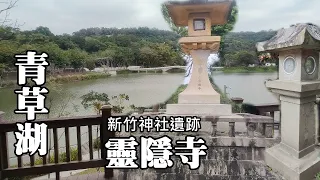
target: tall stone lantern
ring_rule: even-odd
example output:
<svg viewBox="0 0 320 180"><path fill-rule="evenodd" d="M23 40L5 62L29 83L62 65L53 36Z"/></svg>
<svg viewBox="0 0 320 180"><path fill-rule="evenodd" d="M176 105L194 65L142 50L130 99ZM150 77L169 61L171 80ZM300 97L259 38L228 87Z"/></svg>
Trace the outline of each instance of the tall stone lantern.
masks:
<svg viewBox="0 0 320 180"><path fill-rule="evenodd" d="M315 109L316 95L320 94L320 73L319 69L320 35L320 28L312 24L297 24L285 29L279 30L276 36L267 41L258 43L256 48L261 52L269 52L279 54L279 80L267 81L266 86L274 93L280 95L281 109L281 143L266 150L265 159L266 163L274 170L278 171L286 178L292 180L313 180L318 172L320 172L320 151L315 144L316 140L316 133L315 128L316 116Z"/></svg>
<svg viewBox="0 0 320 180"><path fill-rule="evenodd" d="M206 114L215 115L227 115L231 114L231 106L220 104L220 94L213 89L208 77L207 66L207 60L211 53L215 53L219 51L221 36L211 36L211 25L222 25L226 23L231 10L233 0L210 0L212 1L204 0L192 0L188 1L170 1L165 4L175 25L179 26L188 27L188 37L183 37L178 41L185 53L191 55L193 59L193 66L191 79L187 87L183 92L179 94L178 100L178 104L171 104L167 105L167 114L184 115L202 115Z"/></svg>

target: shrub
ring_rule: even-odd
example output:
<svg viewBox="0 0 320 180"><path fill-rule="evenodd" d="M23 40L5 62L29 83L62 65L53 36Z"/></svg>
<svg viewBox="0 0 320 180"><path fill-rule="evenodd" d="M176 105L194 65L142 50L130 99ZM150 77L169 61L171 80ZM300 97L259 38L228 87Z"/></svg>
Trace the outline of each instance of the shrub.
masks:
<svg viewBox="0 0 320 180"><path fill-rule="evenodd" d="M94 150L100 149L101 145L100 147L100 137L98 137L98 138L94 140L93 145Z"/></svg>
<svg viewBox="0 0 320 180"><path fill-rule="evenodd" d="M95 61L93 60L87 60L86 62L86 66L90 71L95 69L96 65L95 67Z"/></svg>
<svg viewBox="0 0 320 180"><path fill-rule="evenodd" d="M129 70L118 70L117 69L116 74L128 74L132 72Z"/></svg>

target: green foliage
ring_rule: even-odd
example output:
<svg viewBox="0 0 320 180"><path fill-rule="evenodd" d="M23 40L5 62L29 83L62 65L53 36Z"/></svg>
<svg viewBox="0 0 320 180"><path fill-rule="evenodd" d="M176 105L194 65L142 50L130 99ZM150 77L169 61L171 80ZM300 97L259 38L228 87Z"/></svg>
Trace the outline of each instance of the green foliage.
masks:
<svg viewBox="0 0 320 180"><path fill-rule="evenodd" d="M116 96L112 96L110 100L109 97L106 93L100 93L92 91L86 94L81 97L82 101L81 103L86 109L90 107L93 107L96 113L99 114L100 114L100 109L101 109L103 105L112 105L112 111L115 113L123 113L126 107L124 103L125 101L129 101L129 96L125 94L120 94ZM109 101L112 100L112 102Z"/></svg>
<svg viewBox="0 0 320 180"><path fill-rule="evenodd" d="M213 35L225 37L224 36L227 34L231 31L233 30L237 20L238 16L238 8L235 1L234 1L231 7L231 10L228 17L227 23L223 25L216 25L212 26L212 27L211 31Z"/></svg>
<svg viewBox="0 0 320 180"><path fill-rule="evenodd" d="M129 96L125 94L120 94L117 96L112 96L112 101L113 99L115 103L114 104L112 110L115 113L121 113L123 112L125 108L124 101L129 101Z"/></svg>
<svg viewBox="0 0 320 180"><path fill-rule="evenodd" d="M0 63L0 80L2 76L5 71L5 69L8 67L4 64Z"/></svg>
<svg viewBox="0 0 320 180"><path fill-rule="evenodd" d="M96 65L95 67L95 61L91 59L92 60L87 60L86 62L86 66L90 71L95 69Z"/></svg>
<svg viewBox="0 0 320 180"><path fill-rule="evenodd" d="M119 74L127 74L131 73L131 71L126 69L122 70L117 70L116 73Z"/></svg>
<svg viewBox="0 0 320 180"><path fill-rule="evenodd" d="M320 171L316 176L316 180L320 180Z"/></svg>
<svg viewBox="0 0 320 180"><path fill-rule="evenodd" d="M108 95L105 93L100 93L92 91L82 96L81 97L82 101L81 103L86 109L90 107L93 107L96 113L99 114L101 109L103 105L108 105L110 104L109 101L110 100Z"/></svg>
<svg viewBox="0 0 320 180"><path fill-rule="evenodd" d="M187 85L182 85L178 87L178 88L171 96L166 102L165 100L165 104L177 104L178 102L178 95L182 92L187 88Z"/></svg>
<svg viewBox="0 0 320 180"><path fill-rule="evenodd" d="M81 69L87 66L92 70L94 60L95 66L99 67L108 66L142 66L146 65L151 67L160 66L183 65L184 61L180 55L177 43L179 35L168 31L147 28L143 27L139 28L125 28L121 29L113 28L93 28L83 29L70 35L66 34L60 35L54 35L49 28L40 26L34 30L28 31L22 31L11 28L0 27L0 64L5 64L9 70L15 69L14 64L15 61L14 54L24 53L28 50L35 50L39 52L47 52L49 55L49 60L50 64L49 71L57 70L65 68L70 68ZM154 54L151 58L140 53L141 48L150 48ZM147 57L148 59L143 59Z"/></svg>
<svg viewBox="0 0 320 180"><path fill-rule="evenodd" d="M272 72L277 72L277 67L275 66L266 67L262 66L264 67L225 67L222 71L225 73L254 73L261 72L259 73Z"/></svg>
<svg viewBox="0 0 320 180"><path fill-rule="evenodd" d="M75 148L70 148L70 161L77 161L78 159L78 150ZM44 175L45 174L37 174L39 175L34 175L23 177L16 177L8 178L8 180L27 180ZM61 163L63 162L67 162L66 153L67 152L62 152L64 153L60 153L59 156L58 162ZM43 165L43 158L39 158L35 160L35 165ZM49 161L50 165L52 163L55 163L54 155L52 155L53 156L50 156ZM28 166L31 164L24 164L24 166Z"/></svg>
<svg viewBox="0 0 320 180"><path fill-rule="evenodd" d="M111 76L109 75L111 74L103 73L87 73L85 74L80 74L70 75L62 76L58 75L54 77L49 77L47 81L49 83L53 82L58 83L65 83L77 81L88 80L103 78Z"/></svg>
<svg viewBox="0 0 320 180"><path fill-rule="evenodd" d="M228 66L248 66L250 64L255 64L257 59L257 57L253 54L247 51L241 50L236 53L232 54L226 54L225 57L225 65Z"/></svg>
<svg viewBox="0 0 320 180"><path fill-rule="evenodd" d="M161 6L161 10L164 18L167 23L168 23L171 30L176 33L180 35L181 36L186 36L188 35L188 31L187 27L177 27L173 22L173 21L170 16L167 8L165 5L165 4L164 2Z"/></svg>
<svg viewBox="0 0 320 180"><path fill-rule="evenodd" d="M224 52L220 53L221 60L220 60L222 65L230 66L230 62L234 62L232 61L238 58L236 57L238 52L247 52L251 54L255 57L255 60L257 63L258 59L258 55L260 55L256 52L256 48L255 46L257 42L268 40L275 35L276 31L271 31L251 32L231 32L226 35L225 36L223 44L223 51Z"/></svg>
<svg viewBox="0 0 320 180"><path fill-rule="evenodd" d="M100 149L101 145L100 144L100 138L95 138L97 139L94 139L93 143L93 147L95 150Z"/></svg>

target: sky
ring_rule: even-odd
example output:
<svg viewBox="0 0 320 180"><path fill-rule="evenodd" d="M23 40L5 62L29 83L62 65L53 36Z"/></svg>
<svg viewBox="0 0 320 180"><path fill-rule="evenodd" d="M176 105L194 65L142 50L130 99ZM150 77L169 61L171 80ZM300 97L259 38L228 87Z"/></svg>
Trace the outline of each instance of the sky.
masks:
<svg viewBox="0 0 320 180"><path fill-rule="evenodd" d="M162 17L160 5L167 0L19 0L16 7L11 9L9 19L16 20L19 24L23 24L19 29L26 30L32 30L39 26L44 26L49 28L55 34L71 33L84 28L97 27L115 27L119 28L132 27L143 27L156 28L166 30L170 29ZM318 15L320 4L320 0L237 0L239 11L238 19L233 32L246 31L276 30L285 27L298 23L306 23L308 22L320 25L320 19ZM6 5L2 3L0 6L1 10ZM3 12L0 17L3 18Z"/></svg>

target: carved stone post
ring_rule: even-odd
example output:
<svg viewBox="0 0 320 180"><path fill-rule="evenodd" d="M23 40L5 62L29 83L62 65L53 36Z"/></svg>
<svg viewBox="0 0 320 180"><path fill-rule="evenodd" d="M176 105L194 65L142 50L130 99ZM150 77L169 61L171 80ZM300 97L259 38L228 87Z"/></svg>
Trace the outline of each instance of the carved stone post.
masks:
<svg viewBox="0 0 320 180"><path fill-rule="evenodd" d="M274 133L274 124L267 123L266 125L265 123L265 137L268 138L272 138Z"/></svg>
<svg viewBox="0 0 320 180"><path fill-rule="evenodd" d="M216 136L217 132L217 123L215 122L211 122L212 126L212 134L211 134L214 138Z"/></svg>
<svg viewBox="0 0 320 180"><path fill-rule="evenodd" d="M249 122L247 125L247 133L248 137L253 138L254 136L254 132L256 129L256 124L254 123Z"/></svg>
<svg viewBox="0 0 320 180"><path fill-rule="evenodd" d="M235 137L235 122L229 122L229 137Z"/></svg>

